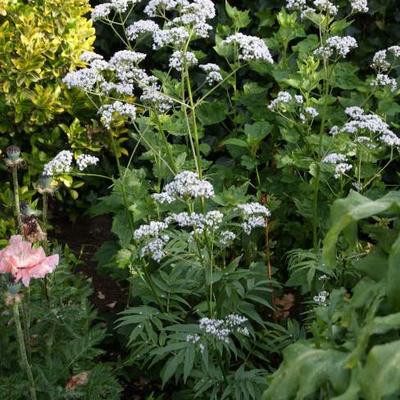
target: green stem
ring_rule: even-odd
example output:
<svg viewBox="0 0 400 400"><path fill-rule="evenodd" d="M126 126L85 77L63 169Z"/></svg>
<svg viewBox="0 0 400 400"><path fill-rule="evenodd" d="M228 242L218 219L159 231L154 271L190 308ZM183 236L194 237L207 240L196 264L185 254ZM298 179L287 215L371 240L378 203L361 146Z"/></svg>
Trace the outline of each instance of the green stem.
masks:
<svg viewBox="0 0 400 400"><path fill-rule="evenodd" d="M157 112L154 112L155 117L156 115L157 126L162 140L164 144L171 168L174 172L175 175L177 173L177 169L176 167L174 158L171 149L171 147L166 137L165 133L158 115Z"/></svg>
<svg viewBox="0 0 400 400"><path fill-rule="evenodd" d="M12 175L14 194L14 201L15 213L20 234L23 235L23 226L21 213L20 208L19 190L18 179L17 167L12 167Z"/></svg>
<svg viewBox="0 0 400 400"><path fill-rule="evenodd" d="M31 399L33 400L37 400L36 389L31 367L28 360L26 350L23 331L20 318L19 308L19 304L17 299L15 299L13 307L14 317L15 322L16 326L17 336L19 347L22 363L28 377L30 389Z"/></svg>
<svg viewBox="0 0 400 400"><path fill-rule="evenodd" d="M45 191L42 195L42 213L43 231L45 235L44 241L43 242L43 246L46 253L47 253L49 248L47 236L47 232L48 210L48 195ZM50 299L49 290L48 279L46 275L44 278L44 291L45 297L50 307Z"/></svg>

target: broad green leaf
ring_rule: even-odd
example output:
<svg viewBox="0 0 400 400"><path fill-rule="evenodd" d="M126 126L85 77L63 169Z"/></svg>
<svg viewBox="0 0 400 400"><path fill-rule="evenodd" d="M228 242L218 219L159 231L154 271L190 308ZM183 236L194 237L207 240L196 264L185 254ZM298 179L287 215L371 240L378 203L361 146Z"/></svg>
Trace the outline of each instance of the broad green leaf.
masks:
<svg viewBox="0 0 400 400"><path fill-rule="evenodd" d="M400 235L393 245L389 257L389 265L387 277L387 295L389 303L398 310L400 309Z"/></svg>
<svg viewBox="0 0 400 400"><path fill-rule="evenodd" d="M362 389L365 400L378 400L386 398L386 396L397 395L396 399L400 393L400 341L395 341L390 343L382 345L374 346L368 355L366 363L360 377L360 385Z"/></svg>
<svg viewBox="0 0 400 400"><path fill-rule="evenodd" d="M345 364L346 354L332 349L320 349L314 348L311 344L304 342L297 342L287 347L284 351L284 359L279 369L274 373L269 387L264 394L263 400L286 400L295 399L318 398L320 388L330 384L334 393L341 394L346 388L349 381L349 372L344 368Z"/></svg>
<svg viewBox="0 0 400 400"><path fill-rule="evenodd" d="M249 12L248 10L244 11L241 11L234 7L229 4L228 1L225 1L225 8L227 15L231 18L233 22L233 26L238 29L244 28L246 27L250 24L251 20L249 16Z"/></svg>
<svg viewBox="0 0 400 400"><path fill-rule="evenodd" d="M206 126L216 124L222 122L227 117L228 113L228 107L226 102L222 101L215 101L211 102L205 102L198 106L197 111L197 115L201 123Z"/></svg>

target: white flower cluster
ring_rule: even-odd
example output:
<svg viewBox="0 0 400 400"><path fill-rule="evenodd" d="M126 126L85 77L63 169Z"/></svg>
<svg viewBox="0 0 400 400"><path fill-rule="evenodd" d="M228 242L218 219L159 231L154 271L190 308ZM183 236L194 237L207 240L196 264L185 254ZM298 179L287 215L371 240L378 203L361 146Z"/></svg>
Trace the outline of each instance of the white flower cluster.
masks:
<svg viewBox="0 0 400 400"><path fill-rule="evenodd" d="M76 88L80 89L87 92L93 91L97 84L104 82L104 78L102 76L97 70L89 68L85 68L76 71L72 71L66 74L62 81L69 89Z"/></svg>
<svg viewBox="0 0 400 400"><path fill-rule="evenodd" d="M175 28L160 30L155 30L153 34L153 49L159 49L165 46L173 44L175 46L182 46L186 42L189 37L189 31L183 27L173 27Z"/></svg>
<svg viewBox="0 0 400 400"><path fill-rule="evenodd" d="M329 292L325 291L321 291L319 294L313 297L314 302L318 304L316 305L322 306L326 306L327 304L328 299L329 295Z"/></svg>
<svg viewBox="0 0 400 400"><path fill-rule="evenodd" d="M210 63L206 63L208 64L199 65L199 68L203 70L207 75L206 78L206 82L210 85L211 85L216 82L219 82L223 80L223 78L220 72L220 67L216 64Z"/></svg>
<svg viewBox="0 0 400 400"><path fill-rule="evenodd" d="M170 238L168 235L163 235L161 236L156 238L150 241L145 245L142 247L140 255L143 257L148 255L154 260L159 263L163 257L164 258L166 254L164 249L168 242L169 242Z"/></svg>
<svg viewBox="0 0 400 400"><path fill-rule="evenodd" d="M177 214L172 214L166 219L166 223L170 223L175 222L180 228L189 227L193 227L194 232L198 234L202 234L206 230L211 231L215 230L219 228L223 220L223 214L216 210L205 213L205 215L193 212L193 213L182 212Z"/></svg>
<svg viewBox="0 0 400 400"><path fill-rule="evenodd" d="M288 10L297 11L301 11L307 7L307 5L306 0L287 0L286 3L286 7Z"/></svg>
<svg viewBox="0 0 400 400"><path fill-rule="evenodd" d="M131 68L132 64L136 65L143 61L146 57L146 54L129 50L122 50L117 52L111 57L108 64L117 69L123 68L121 69Z"/></svg>
<svg viewBox="0 0 400 400"><path fill-rule="evenodd" d="M91 51L85 51L81 54L80 59L80 60L86 63L90 63L96 60L103 60L103 56Z"/></svg>
<svg viewBox="0 0 400 400"><path fill-rule="evenodd" d="M313 107L308 107L304 108L304 113L300 113L299 118L300 116L300 120L304 123L315 118L319 115L318 111Z"/></svg>
<svg viewBox="0 0 400 400"><path fill-rule="evenodd" d="M396 91L398 86L397 82L394 78L390 78L387 74L384 74L378 73L375 79L371 81L371 86L376 87L388 87L392 92Z"/></svg>
<svg viewBox="0 0 400 400"><path fill-rule="evenodd" d="M307 4L307 0L286 0L286 8L291 11L299 11L302 18L308 14L312 12L316 13L318 11L322 13L326 13L332 16L336 16L338 12L338 7L331 2L327 0L314 0L313 4L315 8L309 7ZM367 13L369 9L368 10L368 5L367 0L351 0L350 4L352 13Z"/></svg>
<svg viewBox="0 0 400 400"><path fill-rule="evenodd" d="M77 157L76 162L77 166L80 171L84 171L86 169L90 166L95 165L99 162L99 158L98 157L87 154L82 154Z"/></svg>
<svg viewBox="0 0 400 400"><path fill-rule="evenodd" d="M126 35L128 39L132 41L137 39L141 34L146 33L152 33L152 34L156 32L160 29L158 24L151 20L138 20L126 28Z"/></svg>
<svg viewBox="0 0 400 400"><path fill-rule="evenodd" d="M189 197L194 199L199 197L210 198L214 196L214 190L212 185L208 181L199 179L198 174L190 171L184 171L175 176L174 180L166 185L161 193L152 195L153 199L160 203L171 203L178 198L184 198Z"/></svg>
<svg viewBox="0 0 400 400"><path fill-rule="evenodd" d="M168 224L164 222L160 221L152 221L148 224L142 225L137 229L134 232L134 239L137 240L141 240L145 238L156 237L158 237L162 231L166 230L168 228Z"/></svg>
<svg viewBox="0 0 400 400"><path fill-rule="evenodd" d="M241 316L237 314L231 314L222 319L213 319L204 317L199 320L199 328L207 335L220 341L225 343L229 343L230 335L236 332L248 336L250 334L248 329L245 325L248 321L246 317Z"/></svg>
<svg viewBox="0 0 400 400"><path fill-rule="evenodd" d="M134 231L134 239L138 241L143 240L152 239L142 247L140 253L141 257L149 255L154 261L160 262L165 255L164 248L171 238L167 235L161 233L168 228L168 224L164 222L160 221L152 221L148 224L142 225Z"/></svg>
<svg viewBox="0 0 400 400"><path fill-rule="evenodd" d="M236 33L232 35L227 37L222 43L222 45L228 45L234 43L238 45L239 51L239 59L245 61L256 61L258 60L267 62L272 64L273 60L269 50L264 41L257 37L245 35L241 33Z"/></svg>
<svg viewBox="0 0 400 400"><path fill-rule="evenodd" d="M230 231L222 231L219 238L221 246L226 246L228 245L236 239L236 234Z"/></svg>
<svg viewBox="0 0 400 400"><path fill-rule="evenodd" d="M116 113L123 117L127 118L130 122L136 119L136 108L133 104L123 103L119 101L115 101L114 103L108 104L101 106L98 112L101 116L101 120L105 127L110 129L114 114Z"/></svg>
<svg viewBox="0 0 400 400"><path fill-rule="evenodd" d="M127 11L130 5L135 5L138 0L112 0L107 3L103 3L94 7L91 16L91 20L95 21L107 18L111 12L116 11L114 12L123 13Z"/></svg>
<svg viewBox="0 0 400 400"><path fill-rule="evenodd" d="M368 4L368 0L351 0L351 8L353 13L366 13L369 11Z"/></svg>
<svg viewBox="0 0 400 400"><path fill-rule="evenodd" d="M276 99L272 100L268 106L268 109L272 111L276 111L280 108L284 108L286 104L287 105L293 104L299 104L297 105L303 104L304 100L302 95L296 95L292 96L289 92L285 91L280 91L277 95Z"/></svg>
<svg viewBox="0 0 400 400"><path fill-rule="evenodd" d="M400 139L394 132L390 130L389 125L385 122L377 115L372 113L367 115L361 107L349 107L345 109L346 114L350 116L351 120L344 125L339 131L343 133L357 134L360 132L367 132L377 136L379 141L389 146L400 146Z"/></svg>
<svg viewBox="0 0 400 400"><path fill-rule="evenodd" d="M324 163L336 164L347 160L347 158L345 155L336 153L331 153L324 157L325 158L321 161Z"/></svg>
<svg viewBox="0 0 400 400"><path fill-rule="evenodd" d="M172 21L173 24L186 26L188 28L193 30L196 36L201 38L205 38L209 36L209 32L212 28L206 21L214 18L216 14L215 11L215 6L212 0L195 0L191 3L185 2L180 10L180 15L174 18Z"/></svg>
<svg viewBox="0 0 400 400"><path fill-rule="evenodd" d="M72 169L73 157L73 153L68 150L63 150L56 155L52 160L45 165L43 171L43 175L48 176L52 176L56 174L69 173Z"/></svg>
<svg viewBox="0 0 400 400"><path fill-rule="evenodd" d="M335 153L331 153L324 157L325 158L321 161L324 163L331 164L335 165L335 171L334 175L335 179L338 179L346 173L352 169L352 165L347 162L348 161L346 156L342 154Z"/></svg>
<svg viewBox="0 0 400 400"><path fill-rule="evenodd" d="M375 53L371 66L373 68L379 72L387 72L391 67L394 62L398 61L398 58L400 58L400 46L392 46L385 50L381 50Z"/></svg>
<svg viewBox="0 0 400 400"><path fill-rule="evenodd" d="M194 53L189 51L185 52L177 50L171 56L169 60L169 66L174 69L178 71L182 71L182 70L185 65L189 67L193 66L198 64L198 60Z"/></svg>
<svg viewBox="0 0 400 400"><path fill-rule="evenodd" d="M338 13L338 8L332 3L328 0L314 0L313 3L317 10L328 14L334 16Z"/></svg>
<svg viewBox="0 0 400 400"><path fill-rule="evenodd" d="M154 107L159 113L164 113L171 109L173 105L172 99L167 96L159 91L158 85L153 85L144 88L140 99L143 103L148 104Z"/></svg>
<svg viewBox="0 0 400 400"><path fill-rule="evenodd" d="M327 39L325 46L320 47L313 52L317 57L328 58L336 54L341 57L345 58L349 54L351 50L358 47L356 39L351 36L346 36L342 37L338 36L334 36Z"/></svg>
<svg viewBox="0 0 400 400"><path fill-rule="evenodd" d="M182 8L182 6L189 4L187 0L150 0L146 7L145 6L144 12L150 17L163 16L165 11L175 10L177 8Z"/></svg>
<svg viewBox="0 0 400 400"><path fill-rule="evenodd" d="M255 227L265 227L267 222L265 219L271 215L269 210L263 205L258 203L248 203L246 204L237 205L237 209L241 212L243 220L241 225L245 233L249 235Z"/></svg>

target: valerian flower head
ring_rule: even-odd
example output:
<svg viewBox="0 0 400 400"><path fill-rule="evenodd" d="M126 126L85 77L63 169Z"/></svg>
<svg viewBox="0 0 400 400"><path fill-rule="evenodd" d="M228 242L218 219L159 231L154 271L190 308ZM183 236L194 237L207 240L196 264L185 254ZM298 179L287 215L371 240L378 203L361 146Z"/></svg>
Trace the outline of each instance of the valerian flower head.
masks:
<svg viewBox="0 0 400 400"><path fill-rule="evenodd" d="M89 64L95 60L103 60L103 56L91 51L85 51L81 54L80 59L80 60L84 62Z"/></svg>
<svg viewBox="0 0 400 400"><path fill-rule="evenodd" d="M366 13L369 11L368 4L368 0L351 0L351 5L352 13Z"/></svg>
<svg viewBox="0 0 400 400"><path fill-rule="evenodd" d="M149 224L145 224L140 226L139 228L134 231L134 239L137 240L141 240L144 238L154 237L158 237L162 231L163 231L168 228L168 224L162 221L151 221Z"/></svg>
<svg viewBox="0 0 400 400"><path fill-rule="evenodd" d="M293 97L289 92L285 91L280 91L277 95L276 99L272 100L268 106L268 110L275 111L282 107L282 105L286 105L290 104L293 100Z"/></svg>
<svg viewBox="0 0 400 400"><path fill-rule="evenodd" d="M334 36L327 39L325 45L315 50L314 53L317 56L323 58L329 58L335 54L340 57L345 58L349 54L351 50L357 48L358 46L356 39L351 36L346 36L342 37Z"/></svg>
<svg viewBox="0 0 400 400"><path fill-rule="evenodd" d="M77 157L76 162L79 171L83 171L89 167L90 166L97 165L99 161L99 159L98 157L87 154L82 154Z"/></svg>
<svg viewBox="0 0 400 400"><path fill-rule="evenodd" d="M163 47L168 45L172 45L176 48L182 46L186 42L189 37L189 33L188 30L182 27L173 27L175 28L160 30L155 30L153 33L153 49L159 49Z"/></svg>
<svg viewBox="0 0 400 400"><path fill-rule="evenodd" d="M329 296L329 292L325 291L321 291L318 295L313 297L314 302L315 302L320 306L326 306L327 304L328 298Z"/></svg>
<svg viewBox="0 0 400 400"><path fill-rule="evenodd" d="M338 9L333 3L328 0L314 0L313 3L317 10L331 15L334 16L338 13Z"/></svg>
<svg viewBox="0 0 400 400"><path fill-rule="evenodd" d="M244 325L248 322L247 318L237 314L231 314L221 319L215 319L204 317L199 320L199 328L204 334L222 342L229 343L230 335L237 332L246 336L250 335L248 328Z"/></svg>
<svg viewBox="0 0 400 400"><path fill-rule="evenodd" d="M160 29L158 24L151 20L138 20L126 28L126 34L128 39L132 41L137 39L141 34L148 33L152 33L152 34L156 32Z"/></svg>
<svg viewBox="0 0 400 400"><path fill-rule="evenodd" d="M150 0L146 7L145 6L144 12L150 17L163 16L165 11L169 11L177 9L181 9L190 3L186 0Z"/></svg>
<svg viewBox="0 0 400 400"><path fill-rule="evenodd" d="M45 165L43 170L43 174L47 176L51 176L59 174L67 173L71 172L72 168L73 160L73 153L68 150L63 150L56 155L52 160Z"/></svg>
<svg viewBox="0 0 400 400"><path fill-rule="evenodd" d="M392 78L391 78L386 74L384 74L378 73L376 77L376 78L371 81L371 86L374 87L381 87L385 88L386 87L390 89L390 91L395 92L397 89L398 85L396 79Z"/></svg>
<svg viewBox="0 0 400 400"><path fill-rule="evenodd" d="M227 37L222 43L222 45L228 45L234 43L238 45L239 51L239 59L245 61L264 61L272 64L273 60L269 50L267 46L263 40L257 37L245 35L241 33L236 33L232 35Z"/></svg>
<svg viewBox="0 0 400 400"><path fill-rule="evenodd" d="M70 72L64 77L62 81L69 89L73 88L77 88L83 91L88 92L93 91L97 84L104 82L104 77L98 72L100 71L90 68L84 68L79 70Z"/></svg>
<svg viewBox="0 0 400 400"><path fill-rule="evenodd" d="M199 68L203 70L207 74L206 78L206 82L210 85L214 83L219 82L223 80L223 78L220 72L220 68L217 64L209 63L207 64L199 65Z"/></svg>
<svg viewBox="0 0 400 400"><path fill-rule="evenodd" d="M199 179L198 174L190 171L183 171L183 172L175 176L174 180L166 185L161 193L151 195L157 202L164 203L171 203L179 198L183 199L187 197L195 199L200 197L209 198L214 197L214 190L212 186L207 180Z"/></svg>
<svg viewBox="0 0 400 400"><path fill-rule="evenodd" d="M189 67L194 66L198 64L198 60L194 53L189 51L183 52L185 51L179 51L179 50L174 52L171 56L169 60L169 66L174 69L181 72L184 66L185 65Z"/></svg>
<svg viewBox="0 0 400 400"><path fill-rule="evenodd" d="M164 113L171 109L173 105L173 100L166 95L160 92L157 85L151 85L153 86L144 87L142 94L140 98L143 103L155 108L159 113Z"/></svg>
<svg viewBox="0 0 400 400"><path fill-rule="evenodd" d="M115 101L114 103L108 104L101 106L98 112L101 116L101 120L105 127L111 129L111 124L113 120L114 115L117 114L128 119L128 121L132 121L136 119L136 108L133 104L123 103L119 101Z"/></svg>
<svg viewBox="0 0 400 400"><path fill-rule="evenodd" d="M241 212L243 221L241 225L245 233L249 235L256 227L265 227L267 223L266 218L270 216L270 212L264 205L257 203L249 203L245 204L237 205L237 209Z"/></svg>

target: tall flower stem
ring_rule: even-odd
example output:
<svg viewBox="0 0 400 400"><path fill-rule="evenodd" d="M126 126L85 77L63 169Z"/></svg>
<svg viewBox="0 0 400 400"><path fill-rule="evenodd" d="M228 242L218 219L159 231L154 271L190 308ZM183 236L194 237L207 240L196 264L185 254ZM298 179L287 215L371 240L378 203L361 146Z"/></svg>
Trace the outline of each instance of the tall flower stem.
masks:
<svg viewBox="0 0 400 400"><path fill-rule="evenodd" d="M15 215L17 220L18 228L20 234L23 234L23 226L21 213L20 206L19 189L18 178L17 167L13 165L12 170L12 179L13 183L14 199Z"/></svg>
<svg viewBox="0 0 400 400"><path fill-rule="evenodd" d="M17 334L17 337L22 363L27 375L29 381L31 400L37 400L36 390L35 383L31 367L28 360L24 338L23 330L22 328L19 309L19 302L16 298L13 305L13 311Z"/></svg>

